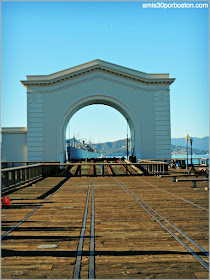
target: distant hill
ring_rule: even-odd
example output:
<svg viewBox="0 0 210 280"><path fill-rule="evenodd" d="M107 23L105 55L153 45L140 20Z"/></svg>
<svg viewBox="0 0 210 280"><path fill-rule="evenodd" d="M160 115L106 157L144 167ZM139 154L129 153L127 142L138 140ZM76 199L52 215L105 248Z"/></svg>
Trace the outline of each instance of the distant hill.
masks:
<svg viewBox="0 0 210 280"><path fill-rule="evenodd" d="M127 152L127 143L126 139L122 139L124 140L120 140L112 142L106 142L104 143L92 144L93 148L99 151L99 153L103 155L104 156L126 156Z"/></svg>
<svg viewBox="0 0 210 280"><path fill-rule="evenodd" d="M186 145L185 147L183 146L179 146L171 145L171 151L172 155L186 155ZM208 151L206 151L198 149L192 149L192 153L196 155L203 154L207 154ZM188 153L190 156L191 152L191 146L190 148L188 144Z"/></svg>
<svg viewBox="0 0 210 280"><path fill-rule="evenodd" d="M94 149L100 151L98 152L104 156L123 156L125 157L127 153L127 139L118 140L118 141L93 144L91 144L91 145ZM206 154L209 150L208 145L209 137L199 138L193 137L193 154ZM186 142L185 138L172 138L171 152L173 155L177 154L181 154L185 155L186 153ZM191 151L190 148L190 142L188 145L189 151L188 149L189 155ZM181 145L175 145L174 142L179 143L183 144ZM77 139L74 141L78 143ZM71 138L70 142L73 143Z"/></svg>
<svg viewBox="0 0 210 280"><path fill-rule="evenodd" d="M126 156L127 152L127 144L126 139L125 139L117 141L97 144L93 144L94 149L98 150L100 154L104 155L105 156ZM171 144L171 150L172 154L186 154L186 145L180 146ZM193 154L205 154L207 153L209 149L193 148ZM189 151L188 151L190 154L190 145L188 145ZM194 143L193 146L194 148Z"/></svg>
<svg viewBox="0 0 210 280"><path fill-rule="evenodd" d="M189 137L193 139L192 147L195 149L201 149L199 150L209 151L209 138L208 136L206 137L201 138L195 137ZM172 138L171 140L171 144L177 146L181 146L186 147L186 141L184 137L182 138ZM190 146L190 142L188 142L188 146Z"/></svg>

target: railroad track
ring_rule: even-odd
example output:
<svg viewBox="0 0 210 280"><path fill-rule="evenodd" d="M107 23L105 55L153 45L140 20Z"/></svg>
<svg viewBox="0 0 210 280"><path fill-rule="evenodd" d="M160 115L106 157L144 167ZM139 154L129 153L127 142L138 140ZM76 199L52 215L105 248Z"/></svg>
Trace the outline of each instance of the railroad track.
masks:
<svg viewBox="0 0 210 280"><path fill-rule="evenodd" d="M63 182L61 185L59 185L56 189L51 195L44 199L44 201L42 202L32 211L20 221L12 227L2 235L1 236L1 240L2 240L12 232L24 222L30 217L49 200L50 200L52 196L56 194L70 178L67 177Z"/></svg>
<svg viewBox="0 0 210 280"><path fill-rule="evenodd" d="M89 261L89 269L88 271L89 279L94 279L95 277L95 221L94 198L94 178L90 178L86 200L85 208L84 213L81 229L80 236L78 243L76 254L75 266L74 267L73 279L80 279L81 268L82 266L82 261L83 247L85 236L85 232L87 224L87 219L88 211L91 206L91 213L90 234L90 238ZM70 178L66 178L63 183L63 184L58 187L55 191L42 202L32 211L20 221L3 234L1 236L1 240L3 240L11 233L27 220L30 217L39 209L53 197L64 185Z"/></svg>
<svg viewBox="0 0 210 280"><path fill-rule="evenodd" d="M74 246L75 250L67 252L73 258L73 262L71 266L72 271L70 274L75 279L82 278L82 275L88 275L89 279L95 279L95 255L96 253L96 265L97 263L97 256L98 252L95 253L95 224L94 193L94 178L92 177L87 180L85 179L83 184L84 188L83 194L83 205L80 211L81 215L77 222L78 228L77 238ZM207 270L209 270L208 261L208 252L173 224L139 196L134 192L124 183L116 177L110 178L107 180L115 181L122 189L132 197L138 204L140 206L157 222L177 241ZM28 215L13 227L2 235L2 239L3 239L24 222L49 200L57 193L68 180L70 178L66 178L57 188L53 188L53 193L48 192L38 199L43 199L45 200ZM88 266L87 266L82 262L86 258ZM162 189L156 187L159 192ZM61 254L61 251L56 251L60 254ZM147 183L154 187L151 183ZM82 212L84 208L84 216ZM139 178L137 179L140 180L145 181ZM83 251L83 244L85 249ZM90 217L90 211L91 213L91 220ZM61 192L65 190L64 188Z"/></svg>
<svg viewBox="0 0 210 280"><path fill-rule="evenodd" d="M192 202L177 195L171 192L164 190L161 189L148 182L147 182L144 180L139 178L137 179L141 182L143 182L151 187L152 187L158 190L159 191L167 193L183 201L185 201L185 202L190 204L205 211L208 211L209 213L209 209L202 207L199 205Z"/></svg>
<svg viewBox="0 0 210 280"><path fill-rule="evenodd" d="M89 271L88 276L89 274L89 279L95 279L95 220L94 199L94 180L95 179L91 178L89 184L85 208L82 225L81 230L80 237L77 250L77 254L76 261L74 269L73 279L80 279L80 275L82 262L83 244L84 244L85 233L87 221L87 217L89 205L90 197L91 190L92 190L92 194L91 213L91 222L90 229L91 227L90 236L89 265Z"/></svg>
<svg viewBox="0 0 210 280"><path fill-rule="evenodd" d="M166 218L162 215L139 196L134 192L127 187L124 183L117 178L113 179L121 186L123 190L133 198L139 205L142 208L152 217L177 241L196 259L199 263L203 265L203 267L209 271L208 258L209 254L203 247L198 244L172 223ZM195 252L199 250L201 252Z"/></svg>

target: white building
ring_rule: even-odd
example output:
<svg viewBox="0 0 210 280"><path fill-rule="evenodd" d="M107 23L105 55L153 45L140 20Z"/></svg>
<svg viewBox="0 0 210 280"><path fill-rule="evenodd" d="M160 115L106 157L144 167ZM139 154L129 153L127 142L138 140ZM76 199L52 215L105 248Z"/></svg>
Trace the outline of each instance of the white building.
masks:
<svg viewBox="0 0 210 280"><path fill-rule="evenodd" d="M120 112L128 121L131 133L132 153L138 159L142 158L147 159L171 158L171 138L170 115L170 93L169 86L173 83L175 79L169 78L169 74L149 74L120 66L100 60L95 60L90 62L48 75L39 75L27 76L27 80L21 81L27 90L27 152L29 161L65 161L65 134L67 125L71 117L79 110L85 106L93 104L102 104L111 106ZM6 129L3 133L3 139L2 148L7 151L3 151L2 155L6 155L5 160L11 159L16 160L21 157L14 152L18 149L11 150L12 154L7 150L10 149L4 139L8 139L12 134L6 135ZM20 154L22 150L22 158L25 158L26 152L23 148L25 144L25 137L20 145ZM15 143L13 135L13 139L8 141Z"/></svg>

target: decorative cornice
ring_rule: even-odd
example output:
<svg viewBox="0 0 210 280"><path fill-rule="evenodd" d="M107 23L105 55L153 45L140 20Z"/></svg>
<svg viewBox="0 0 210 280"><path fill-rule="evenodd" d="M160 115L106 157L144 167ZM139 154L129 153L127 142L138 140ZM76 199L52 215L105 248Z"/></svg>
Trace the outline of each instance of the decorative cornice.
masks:
<svg viewBox="0 0 210 280"><path fill-rule="evenodd" d="M20 81L25 87L30 86L47 86L72 79L73 78L95 71L100 71L130 79L139 82L146 84L167 84L169 85L173 83L175 79L170 77L169 79L168 74L148 74L134 70L119 66L118 65L119 70L114 67L110 64L106 62L102 64L108 64L106 65L101 65L100 60L95 66L89 67L82 67L76 71L70 71L77 67L70 68L68 74L62 75L66 70L53 74L44 76L31 76L26 80ZM125 71L126 68L129 71ZM159 78L155 78L156 75ZM88 64L83 64L88 66Z"/></svg>

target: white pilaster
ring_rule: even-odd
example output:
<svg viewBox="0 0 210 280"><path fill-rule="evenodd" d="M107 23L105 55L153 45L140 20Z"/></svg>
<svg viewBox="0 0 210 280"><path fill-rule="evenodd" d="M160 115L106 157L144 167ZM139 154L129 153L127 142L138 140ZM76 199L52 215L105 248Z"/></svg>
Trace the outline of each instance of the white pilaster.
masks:
<svg viewBox="0 0 210 280"><path fill-rule="evenodd" d="M28 93L27 96L27 120L28 126L27 135L28 157L29 162L30 160L34 161L43 160L43 120L43 96L37 93Z"/></svg>

